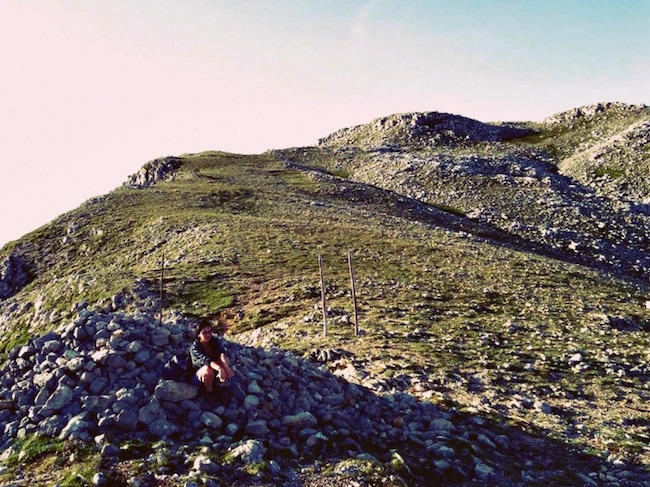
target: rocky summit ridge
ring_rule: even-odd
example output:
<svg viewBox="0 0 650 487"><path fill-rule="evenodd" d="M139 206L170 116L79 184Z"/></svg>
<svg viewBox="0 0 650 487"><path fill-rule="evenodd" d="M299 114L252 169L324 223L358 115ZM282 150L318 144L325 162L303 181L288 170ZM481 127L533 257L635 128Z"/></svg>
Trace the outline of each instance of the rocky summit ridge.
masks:
<svg viewBox="0 0 650 487"><path fill-rule="evenodd" d="M396 114L379 118L370 123L340 130L318 141L320 146L346 146L353 145L370 148L398 146L406 146L412 148L434 147L438 145L448 145L466 142L494 142L507 140L531 134L531 130L520 128L513 125L490 125L468 118L447 113L435 112L413 112L415 113Z"/></svg>
<svg viewBox="0 0 650 487"><path fill-rule="evenodd" d="M539 122L484 123L457 115L435 112L396 114L332 133L314 146L284 149L251 156L212 152L154 159L111 193L93 199L0 250L0 485L287 485L588 485L643 486L650 482L650 422L648 418L650 345L649 264L648 107L604 102L559 113ZM216 406L186 379L171 380L162 374L164 364L187 351L197 317L218 318L237 377L230 391ZM354 262L361 334L355 336L347 253ZM324 336L318 256L323 256L328 336Z"/></svg>

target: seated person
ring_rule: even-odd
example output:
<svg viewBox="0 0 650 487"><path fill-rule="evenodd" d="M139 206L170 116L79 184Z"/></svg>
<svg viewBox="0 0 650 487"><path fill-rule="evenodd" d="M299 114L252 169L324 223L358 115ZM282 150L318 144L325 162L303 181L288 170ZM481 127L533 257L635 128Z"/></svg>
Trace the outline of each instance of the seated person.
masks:
<svg viewBox="0 0 650 487"><path fill-rule="evenodd" d="M225 349L221 341L217 337L213 335L211 322L206 319L200 319L197 323L195 334L195 339L190 348L190 355L192 364L196 371L196 377L203 385L209 395L213 392L215 378L218 378L218 382L223 383L232 378L234 374L232 370L228 359L225 354Z"/></svg>

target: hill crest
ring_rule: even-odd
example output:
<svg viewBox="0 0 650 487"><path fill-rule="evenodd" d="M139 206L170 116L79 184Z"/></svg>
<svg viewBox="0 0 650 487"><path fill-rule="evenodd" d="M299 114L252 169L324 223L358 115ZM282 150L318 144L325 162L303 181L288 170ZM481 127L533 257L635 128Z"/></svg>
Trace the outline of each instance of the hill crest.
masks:
<svg viewBox="0 0 650 487"><path fill-rule="evenodd" d="M356 146L370 148L401 146L416 148L434 147L440 145L447 145L482 142L496 142L531 135L531 131L513 126L488 124L462 116L439 112L411 112L392 115L375 119L369 123L342 129L319 140L319 145L324 147L347 146Z"/></svg>

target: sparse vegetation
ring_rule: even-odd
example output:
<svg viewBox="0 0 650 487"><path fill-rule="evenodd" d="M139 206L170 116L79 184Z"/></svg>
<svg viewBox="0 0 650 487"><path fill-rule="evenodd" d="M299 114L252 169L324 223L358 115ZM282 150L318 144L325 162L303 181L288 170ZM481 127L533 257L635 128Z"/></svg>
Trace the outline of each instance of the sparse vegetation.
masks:
<svg viewBox="0 0 650 487"><path fill-rule="evenodd" d="M247 157L217 152L182 156L178 177L145 189L121 188L85 204L0 251L0 259L15 249L37 266L37 278L0 307L3 356L32 336L66 324L76 303L85 301L94 306L109 306L115 295L157 300L161 260L164 254L166 307L190 316L222 316L231 337L259 328L268 333L268 342L303 357L315 349L342 348L372 373L420 399L517 426L523 430L542 430L548 438L583 451L649 467L647 408L650 310L646 307L647 284L635 276L573 259L557 250L554 255L518 239L492 238L498 232L471 233L467 216L481 208L498 208L504 198L518 201L520 218L542 218L533 206L515 199L525 192L533 201L544 197L537 181L504 195L501 167L472 187L463 187L459 179L412 178L427 195L438 192L419 206L403 197L418 199L414 186L386 183L384 189L358 184L386 177L385 168L410 174L396 152L372 152L307 148ZM28 462L30 471L40 475L53 468L61 469L60 485L87 485L90 473L99 469L98 454L78 446L36 437L17 443L1 480L9 479ZM521 154L570 157L577 140L600 140L603 136L592 134L596 121L535 125L539 132L507 142ZM471 160L472 144L417 150L426 170L457 155L467 169L499 161L510 150L499 143L479 144L482 154ZM347 250L353 250L362 336L352 334ZM332 311L328 337L322 336L317 255L324 256L328 306ZM137 471L133 459L152 454L151 445L122 445L121 458ZM620 179L626 175L616 164L593 169L593 176ZM377 465L365 464L355 469L370 479ZM391 471L401 475L408 467L396 459ZM265 472L267 464L251 465L250 476ZM308 165L304 170L284 165L286 160ZM616 131L622 115L604 126ZM7 311L12 303L32 303L27 307ZM65 463L72 450L81 462ZM494 217L512 226L512 216ZM523 171L506 177L526 177ZM391 166L372 166L380 160Z"/></svg>

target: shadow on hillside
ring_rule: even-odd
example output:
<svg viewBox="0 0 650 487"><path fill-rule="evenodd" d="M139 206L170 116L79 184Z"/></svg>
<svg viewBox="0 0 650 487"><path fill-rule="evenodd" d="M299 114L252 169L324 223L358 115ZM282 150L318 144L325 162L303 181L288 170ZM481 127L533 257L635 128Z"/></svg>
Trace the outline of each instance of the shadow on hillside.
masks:
<svg viewBox="0 0 650 487"><path fill-rule="evenodd" d="M267 454L269 459L292 461L296 459L325 461L330 464L364 454L370 454L380 462L393 465L411 485L424 485L432 483L463 484L477 480L490 485L580 485L599 482L597 475L603 472L619 473L627 478L650 480L650 471L628 463L613 465L604 458L576 445L572 447L551 438L544 431L531 428L527 431L490 419L421 401L410 395L399 392L381 396L362 386L353 384L324 370L321 366L279 351L269 352L257 348L230 343L228 347L238 370L239 384L243 392L259 386L264 399L252 415L246 404L245 393L235 394L230 406L246 412L248 421L261 419L267 422L272 435Z"/></svg>
<svg viewBox="0 0 650 487"><path fill-rule="evenodd" d="M601 262L597 252L586 249L578 253L570 249L564 249L541 241L528 239L487 222L478 221L462 214L432 205L374 185L346 179L344 190L336 191L329 196L351 203L356 201L377 203L377 211L398 218L407 218L425 225L440 227L457 232L462 232L485 239L491 243L519 251L531 252L543 256L569 263L578 264L623 278L639 280L645 276L645 272L639 265L638 259L645 259L644 253L625 247L609 249L609 258L618 261L610 263ZM587 195L594 196L593 190L565 176L555 173L550 184L560 192L570 191L579 199ZM293 169L317 173L326 178L334 177L326 170L306 164L285 160L283 164ZM632 205L631 209L636 213L645 214L639 205ZM391 201L390 205L385 205L386 195Z"/></svg>
<svg viewBox="0 0 650 487"><path fill-rule="evenodd" d="M569 249L565 250L556 246L533 240L528 239L514 233L509 232L491 223L478 221L469 217L428 204L392 191L365 184L346 181L346 194L336 195L343 199L348 199L351 193L363 194L367 196L369 188L380 193L389 194L394 201L393 205L381 208L383 212L395 217L407 217L422 224L440 227L456 232L463 232L486 240L495 245L503 246L513 250L529 252L564 262L577 264L624 278L642 279L644 272L640 270L637 261L640 254L633 252L626 248L624 252L618 252L615 257L621 260L615 264L609 264L598 261L596 254L587 251L579 253Z"/></svg>

